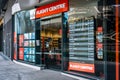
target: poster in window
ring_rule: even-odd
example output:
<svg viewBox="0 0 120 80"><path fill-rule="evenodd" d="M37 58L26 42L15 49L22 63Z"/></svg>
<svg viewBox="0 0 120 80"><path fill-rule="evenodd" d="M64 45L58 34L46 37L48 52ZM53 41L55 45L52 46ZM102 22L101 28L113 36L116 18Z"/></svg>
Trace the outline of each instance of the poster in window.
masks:
<svg viewBox="0 0 120 80"><path fill-rule="evenodd" d="M31 48L31 54L35 54L35 48Z"/></svg>
<svg viewBox="0 0 120 80"><path fill-rule="evenodd" d="M29 35L28 37L28 33L25 33L24 35L24 39L28 39Z"/></svg>
<svg viewBox="0 0 120 80"><path fill-rule="evenodd" d="M17 54L16 56L17 50L17 34L18 33L14 32L14 60L18 59L17 58Z"/></svg>
<svg viewBox="0 0 120 80"><path fill-rule="evenodd" d="M24 45L25 47L29 46L29 41L24 41Z"/></svg>
<svg viewBox="0 0 120 80"><path fill-rule="evenodd" d="M95 67L94 66L94 56L95 50L96 48L94 47L95 43L94 32L95 25L93 24L95 24L94 17L84 17L86 18L81 18L77 21L69 23L69 61L70 59L69 66L69 70L79 71L83 72L92 73L96 72L94 70Z"/></svg>
<svg viewBox="0 0 120 80"><path fill-rule="evenodd" d="M19 46L22 47L23 46L24 36L25 35L19 35Z"/></svg>
<svg viewBox="0 0 120 80"><path fill-rule="evenodd" d="M28 33L28 34L29 37L27 38L32 39L32 33Z"/></svg>
<svg viewBox="0 0 120 80"><path fill-rule="evenodd" d="M19 48L19 59L22 60L24 59L24 48Z"/></svg>
<svg viewBox="0 0 120 80"><path fill-rule="evenodd" d="M31 39L35 39L35 33L31 33Z"/></svg>
<svg viewBox="0 0 120 80"><path fill-rule="evenodd" d="M27 61L29 60L29 55L24 55L24 60Z"/></svg>
<svg viewBox="0 0 120 80"><path fill-rule="evenodd" d="M102 26L100 27L98 27L97 30L96 35L97 33L96 45L97 45L96 49L97 47L96 53L97 51L97 58L99 59L103 59L103 30Z"/></svg>
<svg viewBox="0 0 120 80"><path fill-rule="evenodd" d="M24 55L28 55L29 53L29 48L24 48Z"/></svg>

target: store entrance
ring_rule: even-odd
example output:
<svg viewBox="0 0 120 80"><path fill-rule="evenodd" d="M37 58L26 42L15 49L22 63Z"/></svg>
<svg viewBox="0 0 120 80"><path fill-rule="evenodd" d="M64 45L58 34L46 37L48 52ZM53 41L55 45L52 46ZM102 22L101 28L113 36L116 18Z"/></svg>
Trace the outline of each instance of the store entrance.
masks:
<svg viewBox="0 0 120 80"><path fill-rule="evenodd" d="M46 68L55 69L61 69L61 53L62 55L61 50L61 37L62 39L61 28L62 24L61 17L54 17L56 18L51 17L53 18L42 19L41 22L41 48L43 60L42 61L44 65L45 63Z"/></svg>

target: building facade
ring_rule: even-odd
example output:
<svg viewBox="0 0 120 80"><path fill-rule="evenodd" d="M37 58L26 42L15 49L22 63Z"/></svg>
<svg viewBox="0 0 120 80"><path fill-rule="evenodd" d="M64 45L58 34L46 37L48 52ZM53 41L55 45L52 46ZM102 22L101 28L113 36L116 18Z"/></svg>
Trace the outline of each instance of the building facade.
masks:
<svg viewBox="0 0 120 80"><path fill-rule="evenodd" d="M120 9L119 4L120 4L119 0L79 0L81 1L75 0L61 0L55 1L55 0L48 2L43 2L38 1L40 3L36 5L37 1L35 3L29 6L22 6L21 8L21 2L25 4L26 2L18 0L12 7L12 19L11 17L12 22L8 22L12 24L11 30L12 28L12 35L7 34L7 35L13 39L9 42L14 47L11 47L11 58L20 62L24 62L24 63L38 66L44 66L45 68L58 70L75 75L79 75L83 74L88 75L84 77L93 76L91 77L95 79L98 78L108 80L119 80L119 75L120 71L119 68L120 64L119 59L120 61L119 49L120 51L119 44L119 11ZM7 46L3 49L6 51ZM13 8L17 6L17 10ZM6 44L8 43L4 43L4 45Z"/></svg>

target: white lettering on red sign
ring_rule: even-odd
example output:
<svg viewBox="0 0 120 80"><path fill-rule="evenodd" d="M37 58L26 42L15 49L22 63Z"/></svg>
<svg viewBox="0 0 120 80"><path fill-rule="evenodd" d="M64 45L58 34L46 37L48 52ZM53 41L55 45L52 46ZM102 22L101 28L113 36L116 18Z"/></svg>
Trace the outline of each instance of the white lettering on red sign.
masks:
<svg viewBox="0 0 120 80"><path fill-rule="evenodd" d="M93 70L93 67L88 66L84 66L80 65L82 66L76 65L70 65L70 67L74 68L85 69L89 70Z"/></svg>
<svg viewBox="0 0 120 80"><path fill-rule="evenodd" d="M65 8L65 3L61 4L60 4L49 8L49 11L53 11L59 9Z"/></svg>
<svg viewBox="0 0 120 80"><path fill-rule="evenodd" d="M38 14L42 14L52 11L60 9L65 8L65 4L67 3L62 3L64 4L58 4L60 5L53 6L49 8L46 8L36 12Z"/></svg>

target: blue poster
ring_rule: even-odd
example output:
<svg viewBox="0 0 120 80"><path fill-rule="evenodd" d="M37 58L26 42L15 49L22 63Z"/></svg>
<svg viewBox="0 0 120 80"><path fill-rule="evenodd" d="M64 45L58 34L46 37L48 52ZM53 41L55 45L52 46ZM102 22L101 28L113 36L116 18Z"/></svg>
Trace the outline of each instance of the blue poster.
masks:
<svg viewBox="0 0 120 80"><path fill-rule="evenodd" d="M35 54L35 48L31 48L31 54Z"/></svg>
<svg viewBox="0 0 120 80"><path fill-rule="evenodd" d="M35 62L35 55L32 55L32 62Z"/></svg>
<svg viewBox="0 0 120 80"><path fill-rule="evenodd" d="M29 33L28 36L29 39L32 39L32 33Z"/></svg>
<svg viewBox="0 0 120 80"><path fill-rule="evenodd" d="M24 48L24 55L27 55L28 53L28 48Z"/></svg>
<svg viewBox="0 0 120 80"><path fill-rule="evenodd" d="M24 39L28 39L28 33L25 33L24 35Z"/></svg>
<svg viewBox="0 0 120 80"><path fill-rule="evenodd" d="M24 55L24 60L27 61L29 60L29 55Z"/></svg>
<svg viewBox="0 0 120 80"><path fill-rule="evenodd" d="M31 33L31 39L35 39L35 33Z"/></svg>

